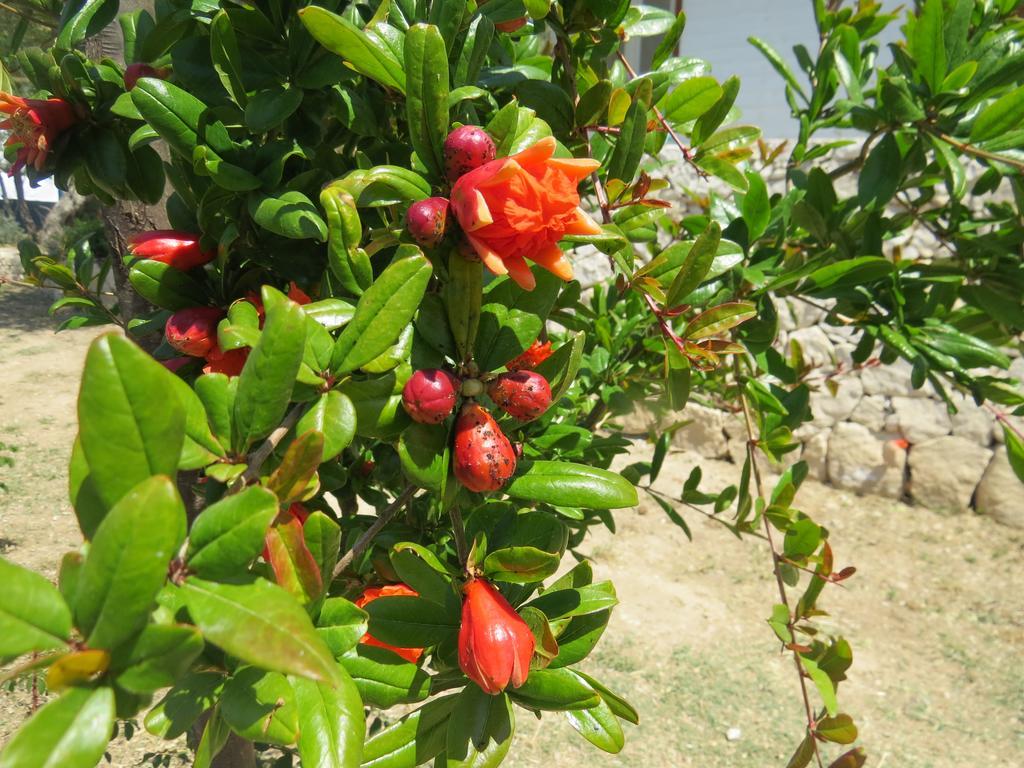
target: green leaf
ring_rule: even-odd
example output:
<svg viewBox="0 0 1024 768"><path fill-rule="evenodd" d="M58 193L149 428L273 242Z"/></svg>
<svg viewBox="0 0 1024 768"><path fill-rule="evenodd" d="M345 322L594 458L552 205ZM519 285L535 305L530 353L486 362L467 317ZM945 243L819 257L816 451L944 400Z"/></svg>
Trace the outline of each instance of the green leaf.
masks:
<svg viewBox="0 0 1024 768"><path fill-rule="evenodd" d="M500 549L489 553L484 561L483 567L486 575L493 580L525 584L539 582L554 574L561 563L559 555L528 546L516 546Z"/></svg>
<svg viewBox="0 0 1024 768"><path fill-rule="evenodd" d="M327 226L313 202L304 194L295 190L283 192L279 197L254 195L248 199L248 210L255 222L268 231L292 239L311 239L321 242L327 241Z"/></svg>
<svg viewBox="0 0 1024 768"><path fill-rule="evenodd" d="M1019 480L1024 484L1024 439L1005 422L1001 422L1007 450L1008 459L1012 469Z"/></svg>
<svg viewBox="0 0 1024 768"><path fill-rule="evenodd" d="M275 493L282 504L290 504L301 500L305 495L310 483L322 460L324 439L322 434L315 429L301 434L288 445L280 464L273 472L266 482L268 489Z"/></svg>
<svg viewBox="0 0 1024 768"><path fill-rule="evenodd" d="M827 673L819 667L817 663L811 659L801 655L800 661L804 669L816 686L829 715L833 717L837 714L838 705L836 698L835 685Z"/></svg>
<svg viewBox="0 0 1024 768"><path fill-rule="evenodd" d="M558 647L558 653L556 657L551 663L549 669L556 670L574 665L586 658L594 648L603 634L610 618L610 609L574 617L564 629L557 635Z"/></svg>
<svg viewBox="0 0 1024 768"><path fill-rule="evenodd" d="M405 71L397 56L378 40L370 37L347 19L317 6L308 6L299 10L300 18L314 38L328 50L342 57L353 69L387 87L405 93Z"/></svg>
<svg viewBox="0 0 1024 768"><path fill-rule="evenodd" d="M763 235L768 226L771 216L771 207L767 187L763 178L760 174L753 171L746 171L748 188L743 200L742 209L743 218L747 225L748 234L751 242L755 241Z"/></svg>
<svg viewBox="0 0 1024 768"><path fill-rule="evenodd" d="M394 545L390 557L392 565L402 581L413 589L423 598L443 606L449 606L454 598L455 594L450 576L435 554L419 544L408 542L401 542Z"/></svg>
<svg viewBox="0 0 1024 768"><path fill-rule="evenodd" d="M386 375L362 381L351 380L341 385L339 389L350 398L356 410L357 436L390 439L398 436L411 422L402 405L401 391L408 374L399 378L392 372Z"/></svg>
<svg viewBox="0 0 1024 768"><path fill-rule="evenodd" d="M203 403L189 384L178 376L171 376L167 380L171 385L185 413L185 434L179 466L180 469L194 469L203 467L221 458L226 458L226 452L211 431Z"/></svg>
<svg viewBox="0 0 1024 768"><path fill-rule="evenodd" d="M218 698L224 679L223 673L208 671L187 673L147 714L144 721L147 731L157 736L167 739L174 739L185 734L202 713L214 706Z"/></svg>
<svg viewBox="0 0 1024 768"><path fill-rule="evenodd" d="M565 714L571 726L589 742L603 751L612 754L616 754L622 750L625 740L621 725L610 707L602 698L598 705L589 709L569 710Z"/></svg>
<svg viewBox="0 0 1024 768"><path fill-rule="evenodd" d="M509 697L505 694L489 695L475 685L469 685L459 694L448 723L445 768L494 768L501 764L510 748L514 732L514 715Z"/></svg>
<svg viewBox="0 0 1024 768"><path fill-rule="evenodd" d="M172 149L191 162L193 151L199 142L198 133L201 119L207 106L186 91L164 80L155 78L141 78L131 92L132 101L147 122L168 145Z"/></svg>
<svg viewBox="0 0 1024 768"><path fill-rule="evenodd" d="M134 693L147 694L174 684L186 674L195 658L202 652L204 644L201 634L194 626L150 624L127 646L121 648L112 660L111 670L118 686Z"/></svg>
<svg viewBox="0 0 1024 768"><path fill-rule="evenodd" d="M599 80L581 95L575 111L575 119L576 125L581 127L600 124L607 111L611 95L613 91L613 84L608 80Z"/></svg>
<svg viewBox="0 0 1024 768"><path fill-rule="evenodd" d="M407 596L385 596L368 603L365 609L369 615L369 631L372 636L382 642L401 648L411 648L433 646L454 635L458 629L458 617L439 605L424 598Z"/></svg>
<svg viewBox="0 0 1024 768"><path fill-rule="evenodd" d="M410 480L421 487L436 491L440 490L448 473L449 455L449 432L447 426L412 423L400 436L397 448L403 471Z"/></svg>
<svg viewBox="0 0 1024 768"><path fill-rule="evenodd" d="M818 288L836 289L862 285L881 279L891 274L893 270L893 263L887 259L875 256L861 256L843 260L820 268L811 273L807 279Z"/></svg>
<svg viewBox="0 0 1024 768"><path fill-rule="evenodd" d="M170 372L125 337L108 333L94 341L88 350L78 402L79 435L90 478L100 499L109 508L138 483L154 475L174 476L183 444L185 416L175 394Z"/></svg>
<svg viewBox="0 0 1024 768"><path fill-rule="evenodd" d="M244 108L247 102L242 76L243 67L242 60L232 22L226 10L222 10L210 21L210 53L213 66L222 84L235 103Z"/></svg>
<svg viewBox="0 0 1024 768"><path fill-rule="evenodd" d="M600 705L601 698L580 676L568 669L547 669L545 670L532 670L523 685L509 692L514 701L530 709L549 711L559 711L588 709Z"/></svg>
<svg viewBox="0 0 1024 768"><path fill-rule="evenodd" d="M385 709L402 704L409 704L424 700L430 694L430 676L416 664L407 661L389 649L364 644L360 644L340 657L340 661L353 679L365 704Z"/></svg>
<svg viewBox="0 0 1024 768"><path fill-rule="evenodd" d="M407 31L405 39L406 106L410 143L419 158L436 178L444 178L444 162L442 146L449 129L448 102L449 83L448 58L445 42L436 26L425 24L415 24Z"/></svg>
<svg viewBox="0 0 1024 768"><path fill-rule="evenodd" d="M374 734L364 745L363 768L414 768L431 760L445 750L448 722L458 696L445 696L433 700L393 724Z"/></svg>
<svg viewBox="0 0 1024 768"><path fill-rule="evenodd" d="M186 560L190 569L205 578L230 578L243 572L262 550L266 531L278 513L278 501L274 494L260 486L252 486L236 494L228 496L204 509L195 520L190 531Z"/></svg>
<svg viewBox="0 0 1024 768"><path fill-rule="evenodd" d="M44 706L16 732L0 754L0 768L92 768L100 762L111 735L114 723L114 694L113 689L104 687L95 689L73 688Z"/></svg>
<svg viewBox="0 0 1024 768"><path fill-rule="evenodd" d="M244 453L253 442L267 436L280 424L288 407L301 361L306 333L305 316L300 307L274 288L263 286L262 299L266 312L266 322L258 344L251 352L240 375L234 400L232 438L237 453Z"/></svg>
<svg viewBox="0 0 1024 768"><path fill-rule="evenodd" d="M133 264L129 272L129 279L133 287L144 299L157 306L165 309L174 310L203 305L207 298L206 289L187 274L171 266L155 260L139 260Z"/></svg>
<svg viewBox="0 0 1024 768"><path fill-rule="evenodd" d="M112 649L131 638L144 627L166 578L169 562L176 553L185 535L185 510L176 488L168 477L158 476L145 480L122 497L98 527L78 579L78 587L74 606L76 621L90 648Z"/></svg>
<svg viewBox="0 0 1024 768"><path fill-rule="evenodd" d="M723 94L722 88L713 77L702 76L687 79L682 82L662 99L659 106L665 118L675 124L682 124L697 119L717 103Z"/></svg>
<svg viewBox="0 0 1024 768"><path fill-rule="evenodd" d="M786 531L784 539L784 553L786 557L796 559L810 556L816 551L822 539L822 528L809 519L803 519L795 522Z"/></svg>
<svg viewBox="0 0 1024 768"><path fill-rule="evenodd" d="M362 702L355 684L343 670L340 674L341 682L332 686L300 678L292 678L291 683L298 709L300 734L298 744L299 754L303 765L319 768L357 768L361 765L365 727L365 721Z"/></svg>
<svg viewBox="0 0 1024 768"><path fill-rule="evenodd" d="M1024 86L1020 86L1001 97L987 106L978 116L971 127L970 138L971 142L978 143L999 137L1020 126L1024 119Z"/></svg>
<svg viewBox="0 0 1024 768"><path fill-rule="evenodd" d="M119 6L118 0L72 0L63 6L60 21L60 27L56 42L58 47L65 50L71 50L88 37L96 34L113 21L117 14Z"/></svg>
<svg viewBox="0 0 1024 768"><path fill-rule="evenodd" d="M841 713L831 717L827 717L818 721L815 731L820 737L829 742L841 744L850 744L857 740L858 730L851 716Z"/></svg>
<svg viewBox="0 0 1024 768"><path fill-rule="evenodd" d="M260 667L328 682L339 679L337 666L330 651L316 632L307 614L295 599L279 587L263 579L241 584L219 584L190 577L181 588L190 614L207 639L241 660Z"/></svg>
<svg viewBox="0 0 1024 768"><path fill-rule="evenodd" d="M531 291L525 291L506 277L493 281L484 296L475 344L475 358L482 372L497 369L527 349L538 336L562 286L562 281L544 270L532 268L538 285Z"/></svg>
<svg viewBox="0 0 1024 768"><path fill-rule="evenodd" d="M339 526L336 522L321 511L314 511L302 526L306 545L313 559L319 567L322 585L329 586L332 578L333 570L338 560L341 542L341 531Z"/></svg>
<svg viewBox="0 0 1024 768"><path fill-rule="evenodd" d="M666 294L665 306L671 308L676 306L705 280L716 256L721 238L721 227L713 220L691 247Z"/></svg>
<svg viewBox="0 0 1024 768"><path fill-rule="evenodd" d="M393 263L376 279L359 300L353 318L338 337L332 359L333 373L343 373L357 369L379 356L395 343L404 329L412 320L432 273L430 262L416 248L416 253Z"/></svg>
<svg viewBox="0 0 1024 768"><path fill-rule="evenodd" d="M325 642L333 655L338 658L353 649L366 633L367 627L367 613L353 603L341 597L329 597L324 600L316 625L316 632Z"/></svg>
<svg viewBox="0 0 1024 768"><path fill-rule="evenodd" d="M864 208L882 208L892 199L899 187L902 177L900 170L902 163L900 150L893 134L888 133L871 149L858 178L858 200Z"/></svg>
<svg viewBox="0 0 1024 768"><path fill-rule="evenodd" d="M771 47L768 43L756 37L752 36L746 39L762 53L776 71L786 82L790 87L806 101L807 97L803 88L789 67L775 49Z"/></svg>
<svg viewBox="0 0 1024 768"><path fill-rule="evenodd" d="M521 462L519 472L505 488L505 493L514 498L566 507L583 507L589 509L617 509L636 506L639 502L634 485L617 473L582 464L554 461Z"/></svg>
<svg viewBox="0 0 1024 768"><path fill-rule="evenodd" d="M295 744L299 734L299 718L293 689L283 674L250 666L242 666L225 683L219 706L220 714L231 728L244 739L279 745ZM338 671L339 677L345 673Z"/></svg>
<svg viewBox="0 0 1024 768"><path fill-rule="evenodd" d="M303 100L303 91L296 87L275 86L256 92L245 108L245 123L247 127L256 132L265 132L279 127L299 108Z"/></svg>
<svg viewBox="0 0 1024 768"><path fill-rule="evenodd" d="M595 583L571 588L565 587L555 588L555 584L527 605L542 611L550 620L554 620L608 611L618 603L614 587L610 581Z"/></svg>
<svg viewBox="0 0 1024 768"><path fill-rule="evenodd" d="M592 677L582 672L575 672L600 695L602 699L609 707L616 717L623 719L635 725L639 725L639 715L636 709L628 702L610 690Z"/></svg>
<svg viewBox="0 0 1024 768"><path fill-rule="evenodd" d="M917 65L918 72L934 93L938 92L947 73L947 55L944 37L944 25L945 13L943 0L926 0L914 25L911 38L908 40L910 51Z"/></svg>
<svg viewBox="0 0 1024 768"><path fill-rule="evenodd" d="M667 59L674 55L686 25L686 14L680 10L671 26L659 43L653 55L651 66L652 71L657 71Z"/></svg>
<svg viewBox="0 0 1024 768"><path fill-rule="evenodd" d="M733 75L722 84L722 94L716 102L698 118L691 133L691 142L694 147L698 147L706 140L711 137L726 118L732 108L739 91L739 79Z"/></svg>
<svg viewBox="0 0 1024 768"><path fill-rule="evenodd" d="M688 323L683 333L684 338L693 341L718 335L756 316L756 306L750 302L738 301L720 305L707 310L699 314Z"/></svg>
<svg viewBox="0 0 1024 768"><path fill-rule="evenodd" d="M42 576L0 557L0 583L3 587L0 591L0 659L16 657L24 653L64 647L70 637L71 625L71 613L60 591Z"/></svg>
<svg viewBox="0 0 1024 768"><path fill-rule="evenodd" d="M647 106L635 99L627 112L611 155L605 165L608 179L620 179L628 184L632 182L644 153L644 144L647 133Z"/></svg>

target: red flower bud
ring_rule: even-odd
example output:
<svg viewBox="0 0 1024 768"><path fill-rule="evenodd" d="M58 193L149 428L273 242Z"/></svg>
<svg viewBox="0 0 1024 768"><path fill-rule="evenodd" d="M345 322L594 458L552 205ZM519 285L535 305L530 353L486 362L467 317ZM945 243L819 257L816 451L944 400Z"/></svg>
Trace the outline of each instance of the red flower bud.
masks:
<svg viewBox="0 0 1024 768"><path fill-rule="evenodd" d="M447 227L448 199L441 197L432 197L412 203L407 212L407 227L410 234L417 243L424 247L436 247L444 237Z"/></svg>
<svg viewBox="0 0 1024 768"><path fill-rule="evenodd" d="M459 663L464 673L487 693L493 695L500 693L510 684L517 689L527 680L535 647L535 639L529 627L503 596L486 579L472 578L465 584L461 624L458 641Z"/></svg>
<svg viewBox="0 0 1024 768"><path fill-rule="evenodd" d="M511 33L516 31L526 25L527 21L526 17L520 17L520 18L497 23L494 25L496 30L505 33Z"/></svg>
<svg viewBox="0 0 1024 768"><path fill-rule="evenodd" d="M357 607L363 608L369 603L381 597L398 596L408 596L417 597L419 593L402 583L377 587L372 587L365 589L361 596L354 602ZM423 648L399 648L379 641L367 632L360 641L361 643L390 650L411 663L416 663L423 654Z"/></svg>
<svg viewBox="0 0 1024 768"><path fill-rule="evenodd" d="M133 235L129 240L131 251L138 258L156 260L181 270L186 271L205 264L214 259L216 255L216 250L202 251L198 235L176 230L156 230Z"/></svg>
<svg viewBox="0 0 1024 768"><path fill-rule="evenodd" d="M206 364L203 368L203 373L220 373L229 376L239 376L251 350L247 348L236 349L223 352L219 347L215 346L206 356Z"/></svg>
<svg viewBox="0 0 1024 768"><path fill-rule="evenodd" d="M177 311L169 317L165 326L165 335L169 344L179 352L196 357L204 357L216 347L217 325L224 313L221 309L212 307L194 307Z"/></svg>
<svg viewBox="0 0 1024 768"><path fill-rule="evenodd" d="M552 347L550 341L542 342L539 340L535 340L532 345L518 356L507 363L505 367L510 371L514 371L526 369L533 370L552 355Z"/></svg>
<svg viewBox="0 0 1024 768"><path fill-rule="evenodd" d="M488 385L488 395L497 406L518 420L532 420L543 414L551 404L552 394L547 380L541 375L533 371L521 370L500 375Z"/></svg>
<svg viewBox="0 0 1024 768"><path fill-rule="evenodd" d="M464 125L450 132L444 143L443 151L447 178L453 182L462 175L496 158L496 145L488 133L478 126Z"/></svg>
<svg viewBox="0 0 1024 768"><path fill-rule="evenodd" d="M125 90L129 91L134 88L138 80L145 77L163 79L169 76L170 72L169 68L157 68L145 63L134 63L129 65L125 68L124 79L124 84Z"/></svg>
<svg viewBox="0 0 1024 768"><path fill-rule="evenodd" d="M183 357L176 357L168 359L164 359L159 361L163 366L173 373L175 373L183 367L192 361L192 357L185 356Z"/></svg>
<svg viewBox="0 0 1024 768"><path fill-rule="evenodd" d="M289 283L289 288L287 294L288 298L300 305L306 305L312 302L312 300L309 295L302 290L294 281Z"/></svg>
<svg viewBox="0 0 1024 768"><path fill-rule="evenodd" d="M454 475L469 490L477 492L499 490L515 472L516 456L510 442L487 411L477 403L466 403L461 410L455 426L454 455Z"/></svg>
<svg viewBox="0 0 1024 768"><path fill-rule="evenodd" d="M443 422L452 412L456 403L456 396L460 386L459 380L446 371L435 369L426 369L414 373L406 383L403 390L403 406L412 419L422 424L437 424Z"/></svg>
<svg viewBox="0 0 1024 768"><path fill-rule="evenodd" d="M0 124L0 129L11 132L4 146L17 146L16 159L9 172L12 176L18 173L24 166L29 165L38 170L42 170L49 152L60 135L80 119L71 104L60 98L40 99L25 99L0 90L0 114L8 116Z"/></svg>

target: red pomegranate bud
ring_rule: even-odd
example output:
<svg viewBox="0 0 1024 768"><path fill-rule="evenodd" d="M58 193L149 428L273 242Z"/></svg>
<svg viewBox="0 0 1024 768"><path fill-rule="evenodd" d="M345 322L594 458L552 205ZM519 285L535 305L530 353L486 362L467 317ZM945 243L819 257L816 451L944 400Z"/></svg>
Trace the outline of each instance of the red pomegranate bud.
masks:
<svg viewBox="0 0 1024 768"><path fill-rule="evenodd" d="M516 470L516 456L510 442L489 413L477 403L466 403L460 412L455 428L454 453L454 473L459 482L472 491L478 492L499 490Z"/></svg>
<svg viewBox="0 0 1024 768"><path fill-rule="evenodd" d="M146 77L164 79L170 74L169 68L157 68L145 63L134 63L129 65L125 68L124 79L124 83L125 89L129 91L133 89L139 79Z"/></svg>
<svg viewBox="0 0 1024 768"><path fill-rule="evenodd" d="M448 199L441 197L432 197L413 203L409 208L407 214L407 228L413 238L419 244L424 247L436 247L444 237L447 227Z"/></svg>
<svg viewBox="0 0 1024 768"><path fill-rule="evenodd" d="M361 463L359 467L359 472L362 477L367 477L371 475L374 470L376 466L375 461L368 460Z"/></svg>
<svg viewBox="0 0 1024 768"><path fill-rule="evenodd" d="M527 21L526 17L520 17L520 18L497 23L494 25L496 30L505 33L511 33L516 31L526 25Z"/></svg>
<svg viewBox="0 0 1024 768"><path fill-rule="evenodd" d="M196 357L204 357L216 347L217 325L224 313L221 309L212 307L194 307L180 310L169 317L165 326L165 335L169 344L179 352Z"/></svg>
<svg viewBox="0 0 1024 768"><path fill-rule="evenodd" d="M453 412L456 402L456 395L460 386L459 381L450 373L437 369L426 369L414 373L404 386L402 398L405 409L413 420L425 424L437 424L442 422Z"/></svg>
<svg viewBox="0 0 1024 768"><path fill-rule="evenodd" d="M462 671L486 693L495 695L503 691L510 683L516 689L526 681L535 647L535 639L529 627L503 596L486 579L472 578L465 584L461 624L458 641L459 663Z"/></svg>
<svg viewBox="0 0 1024 768"><path fill-rule="evenodd" d="M403 583L376 587L372 587L365 589L361 596L354 602L357 607L363 608L369 603L379 598L397 596L405 596L418 597L418 593ZM411 663L416 663L423 654L423 648L400 648L379 641L368 632L359 641L363 644L384 648L393 652Z"/></svg>
<svg viewBox="0 0 1024 768"><path fill-rule="evenodd" d="M488 395L497 406L518 420L532 420L543 414L551 404L552 396L549 384L545 378L534 371L522 370L500 375L488 385Z"/></svg>
<svg viewBox="0 0 1024 768"><path fill-rule="evenodd" d="M289 284L289 288L287 294L288 298L300 305L305 305L311 303L312 300L308 294L304 291L293 281ZM262 302L260 301L259 309L262 310Z"/></svg>
<svg viewBox="0 0 1024 768"><path fill-rule="evenodd" d="M533 370L552 355L551 341L542 342L536 339L530 347L505 365L509 371L514 371L526 369Z"/></svg>
<svg viewBox="0 0 1024 768"><path fill-rule="evenodd" d="M448 179L453 182L462 175L496 158L496 146L489 134L478 126L464 125L450 132L444 143L445 168Z"/></svg>
<svg viewBox="0 0 1024 768"><path fill-rule="evenodd" d="M159 361L162 365L170 371L175 373L187 364L191 362L192 358L187 356L182 357L176 357Z"/></svg>
<svg viewBox="0 0 1024 768"><path fill-rule="evenodd" d="M216 345L206 356L206 364L203 368L203 373L220 373L229 376L239 376L251 351L247 348L236 349L225 352L221 351Z"/></svg>
<svg viewBox="0 0 1024 768"><path fill-rule="evenodd" d="M200 246L199 235L175 230L157 230L134 235L129 240L131 251L136 257L158 261L184 271L206 264L215 258L216 250L203 251Z"/></svg>

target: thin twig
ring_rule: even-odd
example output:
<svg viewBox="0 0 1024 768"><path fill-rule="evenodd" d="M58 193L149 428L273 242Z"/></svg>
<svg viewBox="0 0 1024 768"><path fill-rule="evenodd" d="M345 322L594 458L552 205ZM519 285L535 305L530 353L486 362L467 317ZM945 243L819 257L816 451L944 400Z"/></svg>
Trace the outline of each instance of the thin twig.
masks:
<svg viewBox="0 0 1024 768"><path fill-rule="evenodd" d="M724 526L734 532L733 526L726 520L691 503L673 498L666 494L656 490L649 485L645 486L641 486L648 494L661 498L665 501L683 505L697 513ZM755 532L750 532L746 535L756 538L765 538L763 535Z"/></svg>
<svg viewBox="0 0 1024 768"><path fill-rule="evenodd" d="M391 504L379 512L376 520L362 535L348 552L339 560L332 573L332 580L340 576L352 563L358 557L363 553L373 540L395 515L404 508L418 490L417 486L409 484Z"/></svg>
<svg viewBox="0 0 1024 768"><path fill-rule="evenodd" d="M306 408L305 404L297 404L286 415L281 423L255 452L251 454L247 469L231 487L230 492L236 492L258 479L261 466L273 452L299 419Z"/></svg>
<svg viewBox="0 0 1024 768"><path fill-rule="evenodd" d="M759 498L763 500L767 500L763 481L757 461L755 451L757 442L749 402L741 387L739 391L745 425L748 437L747 448L748 459L751 463ZM815 720L810 701L805 678L798 650L792 650L793 658L797 673L806 715L806 726L814 747L816 760L819 768L823 768L823 763L818 747L817 740L814 736ZM780 566L781 558L775 544L770 522L766 514L762 514L765 535L771 551L773 567L781 603L786 607L788 615L792 615ZM735 366L737 385L740 388L739 364L737 359Z"/></svg>
<svg viewBox="0 0 1024 768"><path fill-rule="evenodd" d="M1024 443L1024 433L1014 424L1010 421L1007 415L993 406L988 401L983 405L990 411L998 422L1007 429L1012 432Z"/></svg>
<svg viewBox="0 0 1024 768"><path fill-rule="evenodd" d="M985 150L968 143L959 140L940 131L926 129L929 133L964 153L977 157L1005 164L1020 170L1024 171L1024 162L1007 156Z"/></svg>

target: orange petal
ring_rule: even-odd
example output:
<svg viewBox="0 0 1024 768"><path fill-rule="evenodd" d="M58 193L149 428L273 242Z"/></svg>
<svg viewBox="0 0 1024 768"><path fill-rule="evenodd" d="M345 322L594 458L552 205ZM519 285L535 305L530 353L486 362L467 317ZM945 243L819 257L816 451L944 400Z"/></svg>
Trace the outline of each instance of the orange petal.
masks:
<svg viewBox="0 0 1024 768"><path fill-rule="evenodd" d="M523 165L542 163L552 157L556 147L556 142L554 137L549 136L541 139L534 144L511 157Z"/></svg>
<svg viewBox="0 0 1024 768"><path fill-rule="evenodd" d="M504 262L510 278L526 291L533 290L536 284L535 277L523 257L517 256L505 258Z"/></svg>
<svg viewBox="0 0 1024 768"><path fill-rule="evenodd" d="M570 235L597 235L603 232L602 228L585 212L581 208L577 208L576 213L576 219L566 227L565 234Z"/></svg>
<svg viewBox="0 0 1024 768"><path fill-rule="evenodd" d="M573 278L573 269L571 264L562 251L557 245L553 244L548 246L531 257L533 261L542 267L563 280L568 281Z"/></svg>
<svg viewBox="0 0 1024 768"><path fill-rule="evenodd" d="M597 161L589 158L574 159L550 157L545 164L550 168L561 171L574 180L578 181L584 178L599 168L601 164Z"/></svg>
<svg viewBox="0 0 1024 768"><path fill-rule="evenodd" d="M474 231L493 223L493 218L489 210L486 200L478 189L470 188L452 196L450 203L454 210L459 223L463 230L467 232Z"/></svg>
<svg viewBox="0 0 1024 768"><path fill-rule="evenodd" d="M505 263L500 256L482 241L468 234L466 234L468 240L487 268L496 275L504 275L508 273Z"/></svg>
<svg viewBox="0 0 1024 768"><path fill-rule="evenodd" d="M521 173L522 169L515 159L509 158L503 164L499 170L491 176L479 182L476 186L479 189L486 188L504 183L509 179Z"/></svg>

